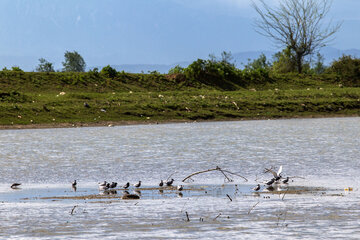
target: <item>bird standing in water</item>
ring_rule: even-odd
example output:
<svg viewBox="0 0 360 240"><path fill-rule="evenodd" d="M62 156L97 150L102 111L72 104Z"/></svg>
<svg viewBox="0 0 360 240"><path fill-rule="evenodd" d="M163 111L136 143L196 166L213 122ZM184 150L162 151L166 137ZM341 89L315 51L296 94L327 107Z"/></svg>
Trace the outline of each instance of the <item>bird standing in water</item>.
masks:
<svg viewBox="0 0 360 240"><path fill-rule="evenodd" d="M177 185L177 190L180 191L184 190L183 189L183 185L179 185L178 187Z"/></svg>
<svg viewBox="0 0 360 240"><path fill-rule="evenodd" d="M159 187L161 187L165 184L164 183L162 179L160 183L159 182Z"/></svg>
<svg viewBox="0 0 360 240"><path fill-rule="evenodd" d="M134 187L139 188L141 185L141 181L137 182L139 183L134 184Z"/></svg>
<svg viewBox="0 0 360 240"><path fill-rule="evenodd" d="M289 179L289 177L287 177L284 181L283 179L283 183L286 184L288 183Z"/></svg>
<svg viewBox="0 0 360 240"><path fill-rule="evenodd" d="M259 191L261 187L260 188L260 184L257 185L257 186L252 189L255 191Z"/></svg>
<svg viewBox="0 0 360 240"><path fill-rule="evenodd" d="M11 186L12 189L16 189L22 184L20 183L13 183Z"/></svg>
<svg viewBox="0 0 360 240"><path fill-rule="evenodd" d="M171 180L166 182L167 187L168 186L171 186L173 184L174 180L175 179L171 179Z"/></svg>
<svg viewBox="0 0 360 240"><path fill-rule="evenodd" d="M123 187L125 189L129 188L130 184L128 181Z"/></svg>
<svg viewBox="0 0 360 240"><path fill-rule="evenodd" d="M76 187L77 183L77 181L75 179L72 183L72 187Z"/></svg>

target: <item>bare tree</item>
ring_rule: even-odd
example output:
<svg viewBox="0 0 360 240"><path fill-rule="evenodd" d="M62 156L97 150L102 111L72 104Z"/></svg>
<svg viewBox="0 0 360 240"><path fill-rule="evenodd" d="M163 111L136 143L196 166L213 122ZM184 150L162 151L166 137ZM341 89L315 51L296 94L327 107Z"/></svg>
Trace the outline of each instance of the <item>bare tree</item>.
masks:
<svg viewBox="0 0 360 240"><path fill-rule="evenodd" d="M256 23L257 31L261 34L272 39L277 44L290 50L293 58L294 58L298 72L301 74L305 55L311 55L321 48L327 45L333 39L333 35L340 29L341 23L332 24L331 19L324 25L325 18L329 11L333 0L281 0L278 6L274 8L265 3L265 0L259 0L260 4L258 6L254 1L252 5L261 18Z"/></svg>

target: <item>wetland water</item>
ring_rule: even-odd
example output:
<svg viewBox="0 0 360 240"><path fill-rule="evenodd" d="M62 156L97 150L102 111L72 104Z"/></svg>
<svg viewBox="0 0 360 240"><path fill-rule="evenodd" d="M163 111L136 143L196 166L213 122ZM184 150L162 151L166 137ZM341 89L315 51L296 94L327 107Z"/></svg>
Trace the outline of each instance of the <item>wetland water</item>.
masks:
<svg viewBox="0 0 360 240"><path fill-rule="evenodd" d="M93 238L160 239L352 239L360 239L360 197L359 193L360 175L360 118L314 119L195 123L83 128L20 130L0 130L0 238L85 239ZM166 188L162 192L155 188L160 179L166 179L171 173L176 185L185 177L194 172L217 167L244 175L249 181L236 177L232 183L224 183L224 177L218 171L193 176L194 182L185 184L181 195L175 190ZM121 186L128 181L135 183L142 180L140 200L121 200L122 189L111 195L100 195L97 183L105 180L118 182ZM283 166L283 176L298 176L304 178L292 178L289 185L280 185L281 193L271 193L262 189L260 193L254 193L252 189L258 182L268 180L273 176L269 173L264 174L264 167ZM22 182L21 189L10 189L12 182ZM71 187L71 181L78 179L78 187L75 193ZM344 191L351 186L354 191ZM129 192L138 194L131 188Z"/></svg>

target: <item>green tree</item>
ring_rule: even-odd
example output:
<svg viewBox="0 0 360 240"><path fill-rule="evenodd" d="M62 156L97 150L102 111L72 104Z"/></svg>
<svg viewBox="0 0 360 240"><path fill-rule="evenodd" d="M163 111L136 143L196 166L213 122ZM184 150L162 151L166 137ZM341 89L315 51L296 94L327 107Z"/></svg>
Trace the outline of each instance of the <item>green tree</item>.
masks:
<svg viewBox="0 0 360 240"><path fill-rule="evenodd" d="M66 51L64 55L66 61L62 62L63 66L63 71L66 72L85 72L86 63L85 62L81 55L77 52L76 51L72 52Z"/></svg>
<svg viewBox="0 0 360 240"><path fill-rule="evenodd" d="M40 62L38 66L36 67L36 71L39 72L55 72L54 67L53 69L53 64L49 62L43 58L40 58L39 61Z"/></svg>
<svg viewBox="0 0 360 240"><path fill-rule="evenodd" d="M321 74L325 72L326 68L326 66L324 64L324 57L319 53L317 53L317 59L316 61L313 69L316 74Z"/></svg>
<svg viewBox="0 0 360 240"><path fill-rule="evenodd" d="M271 66L271 63L267 60L266 56L262 53L258 58L251 61L250 58L247 65L245 65L245 70L249 71L264 70L270 70Z"/></svg>
<svg viewBox="0 0 360 240"><path fill-rule="evenodd" d="M117 74L117 73L116 69L113 68L109 65L108 65L103 68L102 69L100 73L107 77L111 78L115 78Z"/></svg>

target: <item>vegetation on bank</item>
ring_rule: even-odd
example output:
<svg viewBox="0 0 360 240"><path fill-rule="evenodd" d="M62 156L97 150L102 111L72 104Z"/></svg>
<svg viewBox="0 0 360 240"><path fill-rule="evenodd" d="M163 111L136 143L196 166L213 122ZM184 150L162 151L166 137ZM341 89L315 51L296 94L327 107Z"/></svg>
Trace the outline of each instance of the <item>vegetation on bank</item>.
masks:
<svg viewBox="0 0 360 240"><path fill-rule="evenodd" d="M186 68L176 67L167 74L161 74L157 72L134 74L119 72L109 66L105 67L100 71L96 69L86 72L24 72L18 69L0 71L0 125L24 124L61 123L95 123L111 121L138 121L203 120L227 120L281 118L319 116L360 116L360 60L349 57L344 57L333 63L324 73L318 74L310 68L305 74L289 73L278 73L263 59L258 59L248 63L242 71L229 62L228 55L221 59L197 60Z"/></svg>

